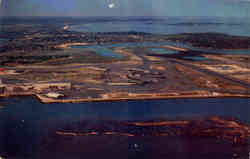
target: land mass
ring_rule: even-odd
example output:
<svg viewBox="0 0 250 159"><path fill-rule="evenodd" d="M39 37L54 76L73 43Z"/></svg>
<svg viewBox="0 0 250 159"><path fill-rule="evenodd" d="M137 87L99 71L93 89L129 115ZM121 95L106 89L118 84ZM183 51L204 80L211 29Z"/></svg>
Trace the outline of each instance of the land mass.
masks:
<svg viewBox="0 0 250 159"><path fill-rule="evenodd" d="M23 95L36 95L43 103L62 102L114 101L119 100L160 99L175 98L196 98L219 97L249 97L250 80L249 82L250 67L248 63L250 56L244 53L250 46L250 38L216 33L206 33L167 35L143 33L144 32L122 32L94 33L78 32L70 30L68 25L64 24L49 25L47 24L28 24L4 24L1 31L0 52L0 96ZM236 54L227 54L211 51L211 49L235 50Z"/></svg>

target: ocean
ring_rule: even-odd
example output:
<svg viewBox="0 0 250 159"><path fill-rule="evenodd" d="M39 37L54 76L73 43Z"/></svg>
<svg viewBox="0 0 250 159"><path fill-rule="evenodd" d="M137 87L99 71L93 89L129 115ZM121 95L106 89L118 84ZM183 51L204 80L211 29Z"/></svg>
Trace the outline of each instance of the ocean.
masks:
<svg viewBox="0 0 250 159"><path fill-rule="evenodd" d="M70 30L86 32L132 32L130 31L138 32L142 32L160 34L168 34L191 33L203 33L210 32L223 33L231 35L246 36L250 36L250 20L248 19L231 18L203 17L125 17L112 17L108 18L107 17L103 18L97 18L89 19L83 20L85 19L79 20L83 23L71 26Z"/></svg>
<svg viewBox="0 0 250 159"><path fill-rule="evenodd" d="M68 125L81 121L89 121L89 125L104 121L149 121L157 119L201 119L216 115L224 117L233 117L243 122L250 123L249 112L249 99L239 98L227 98L219 99L215 98L203 99L164 100L134 101L107 102L89 103L80 103L74 104L70 103L62 104L41 104L38 99L32 97L14 97L10 98L0 98L0 157L11 159L34 159L47 158L52 159L56 158L67 159L96 158L132 158L136 159L141 158L146 158L151 159L160 157L181 158L188 159L187 153L198 159L203 158L210 159L215 157L222 159L227 159L231 157L233 153L240 154L242 159L245 156L247 147L239 148L239 147L208 138L159 137L155 136L154 137L146 136L138 137L108 136L62 137L55 136L54 130L60 128L61 126Z"/></svg>
<svg viewBox="0 0 250 159"><path fill-rule="evenodd" d="M231 35L250 36L250 19L246 18L234 18L212 17L0 17L0 28L2 24L49 24L47 25L55 24L62 25L60 24L70 25L70 30L86 32L128 32L130 31L163 34L167 34L190 33L197 33L212 32L223 33Z"/></svg>

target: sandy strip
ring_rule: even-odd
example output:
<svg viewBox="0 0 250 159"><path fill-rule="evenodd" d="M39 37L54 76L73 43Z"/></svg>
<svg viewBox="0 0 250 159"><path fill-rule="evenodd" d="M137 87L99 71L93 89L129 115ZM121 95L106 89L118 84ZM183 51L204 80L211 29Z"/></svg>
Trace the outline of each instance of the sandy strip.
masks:
<svg viewBox="0 0 250 159"><path fill-rule="evenodd" d="M172 50L179 51L187 52L188 50L188 49L176 47L168 45L166 45L162 47Z"/></svg>
<svg viewBox="0 0 250 159"><path fill-rule="evenodd" d="M88 43L67 43L63 44L55 46L55 48L68 48L72 46L78 46L76 45L80 46L78 45L84 45L85 46L90 44Z"/></svg>

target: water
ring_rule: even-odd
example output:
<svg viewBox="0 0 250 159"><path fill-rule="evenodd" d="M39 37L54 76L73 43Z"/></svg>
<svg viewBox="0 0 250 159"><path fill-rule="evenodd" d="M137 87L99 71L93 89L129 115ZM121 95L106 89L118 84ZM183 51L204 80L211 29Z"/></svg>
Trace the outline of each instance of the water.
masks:
<svg viewBox="0 0 250 159"><path fill-rule="evenodd" d="M72 48L81 48L91 50L95 52L100 55L105 56L116 58L122 58L122 55L116 53L110 49L109 49L106 47L105 47L98 45L91 45L87 46L81 45L74 45L76 46L72 46Z"/></svg>
<svg viewBox="0 0 250 159"><path fill-rule="evenodd" d="M71 122L81 120L92 120L90 119L99 120L149 120L163 118L168 119L172 119L180 117L188 118L199 117L206 117L214 115L222 116L235 117L243 121L250 123L250 118L249 114L250 110L249 104L250 100L246 98L225 98L217 99L219 98L197 99L165 100L133 101L109 102L83 103L77 103L73 104L69 103L63 104L41 104L36 98L30 97L15 97L11 98L1 99L1 105L5 107L0 108L0 117L1 121L11 119L19 121L24 120L34 124L48 124L62 122Z"/></svg>
<svg viewBox="0 0 250 159"><path fill-rule="evenodd" d="M178 45L178 43L172 42L127 42L125 43L119 43L109 44L105 44L106 47L119 47L126 48L130 47L128 48L143 47L158 47L164 45Z"/></svg>
<svg viewBox="0 0 250 159"><path fill-rule="evenodd" d="M123 42L121 43L113 43L113 44L111 43L95 45L75 45L71 47L74 48L79 48L94 49L100 47L104 47L108 49L110 49L114 47L124 48L128 48L145 47L159 47L163 45L169 45L180 46L184 46L188 47L189 46L181 43L173 42Z"/></svg>
<svg viewBox="0 0 250 159"><path fill-rule="evenodd" d="M154 54L163 55L178 55L179 53L180 52L174 50L170 50L166 48L159 48L162 46L170 45L172 46L179 47L192 50L200 53L227 54L246 55L250 55L250 49L231 50L215 49L206 49L193 47L187 44L185 44L178 42L137 42L131 43L133 42L129 42L127 43L106 44L100 45L75 45L70 47L75 48L79 48L91 50L102 56L111 57L120 59L124 57L123 56L119 54L114 52L112 49L114 47L118 47L121 49L132 48L137 48L142 47L142 48L146 47L147 49L148 50ZM196 55L192 56L188 56L188 54L183 54L180 58L186 60L201 61L208 60L207 58L200 56Z"/></svg>
<svg viewBox="0 0 250 159"><path fill-rule="evenodd" d="M152 42L139 42L129 43L130 42L126 43L109 44L99 45L74 45L70 47L73 48L78 48L91 50L95 52L100 55L109 57L118 58L123 58L123 56L119 54L114 52L112 49L114 47L118 47L121 49L128 48L145 47L161 47L159 46L174 44L172 43L174 42L160 42L156 43ZM178 53L175 51L167 50L159 48L149 48L150 50L154 52L159 53L159 51L164 52L173 52ZM178 43L174 43L175 45L178 45Z"/></svg>
<svg viewBox="0 0 250 159"><path fill-rule="evenodd" d="M207 49L197 48L196 48L189 45L178 42L137 42L131 43L133 42L129 42L127 43L106 44L98 45L76 45L71 47L74 48L80 48L85 49L92 50L98 54L103 56L121 59L123 58L123 56L113 51L112 48L117 47L121 49L132 48L138 48L140 47L145 48L154 54L163 55L178 55L179 53L180 52L174 50L170 50L166 48L161 48L159 47L168 45L189 49L200 53L227 54L246 55L250 55L250 49L232 50ZM177 58L180 58L186 60L198 61L202 61L209 60L206 58L198 55L188 56L188 54L182 54L182 55Z"/></svg>
<svg viewBox="0 0 250 159"><path fill-rule="evenodd" d="M202 61L207 60L207 58L200 56L184 56L183 59L197 61Z"/></svg>
<svg viewBox="0 0 250 159"><path fill-rule="evenodd" d="M63 139L59 137L49 138L50 130L58 126L80 121L85 120L97 121L108 120L124 121L137 120L168 119L191 119L208 117L212 115L216 115L228 117L234 117L242 121L250 123L250 119L249 115L250 109L249 104L250 100L242 98L206 99L159 100L147 101L129 101L113 102L83 103L73 104L69 103L63 104L41 104L35 97L14 97L10 98L0 98L0 104L3 106L0 110L0 156L9 156L9 158L41 158L42 155L45 158L61 158L65 159L86 157L99 158L102 156L113 158L122 157L129 155L133 158L138 158L138 153L144 156L139 158L143 158L155 151L155 155L159 153L171 154L175 156L180 155L185 158L185 153L189 148L190 143L200 144L199 148L208 143L201 140L191 141L179 138L163 138L155 137L141 138L107 137L99 137L67 138ZM172 151L172 147L175 150L180 150L180 143L186 143L181 151ZM197 154L202 155L206 154L206 150L202 150ZM165 145L163 151L158 145ZM223 154L230 151L224 151L219 154ZM134 147L135 143L138 146Z"/></svg>
<svg viewBox="0 0 250 159"><path fill-rule="evenodd" d="M116 43L112 44L94 45L76 45L71 47L74 48L83 48L92 50L101 55L106 56L118 58L122 58L122 55L120 55L111 50L111 48L116 47L118 47L122 49L127 48L146 47L151 51L152 51L159 54L168 54L168 55L177 53L179 52L171 50L159 48L161 46L167 45L184 48L203 53L225 54L245 55L249 55L250 53L250 49L242 49L232 50L216 49L204 48L200 48L194 47L188 44L186 44L179 42L172 42L168 41L170 42L136 42Z"/></svg>
<svg viewBox="0 0 250 159"><path fill-rule="evenodd" d="M183 45L183 48L189 49L200 52L208 53L223 54L228 54L243 55L249 55L250 53L250 49L240 49L232 50L218 49L202 48L193 47L188 45Z"/></svg>
<svg viewBox="0 0 250 159"><path fill-rule="evenodd" d="M160 48L149 48L147 49L157 54L164 55L169 55L178 54L178 52L173 50L171 50Z"/></svg>
<svg viewBox="0 0 250 159"><path fill-rule="evenodd" d="M6 39L0 38L0 45L5 43L8 42L8 39Z"/></svg>
<svg viewBox="0 0 250 159"><path fill-rule="evenodd" d="M47 25L52 24L61 26L62 25L70 25L70 30L74 31L87 32L126 32L133 31L137 32L156 33L167 34L190 33L203 33L208 32L225 33L230 35L249 36L250 38L250 23L249 19L239 18L229 18L207 17L77 17L20 17L0 17L0 25L3 24L43 24ZM250 49L236 50L225 50L196 48L191 46L187 44L171 42L167 42L164 44L180 47L192 49L198 51L215 53L230 54L250 54ZM138 47L149 46L153 43L135 43L133 44L129 43L113 44L113 47ZM119 58L117 54L112 52L111 50L103 50L103 48L99 48L100 54L106 54L102 52L109 52L107 56L113 56ZM153 44L153 46L159 46L162 42L158 42ZM0 44L6 42L6 40L2 40L0 36Z"/></svg>
<svg viewBox="0 0 250 159"><path fill-rule="evenodd" d="M223 18L209 17L211 18L205 17L147 17L135 18L131 17L127 18L117 17L118 18L110 17L111 18L98 19L90 21L86 21L81 24L71 26L71 30L77 31L88 32L127 32L131 31L151 33L169 34L188 33L196 33L213 32L230 34L231 35L250 36L250 23L248 19L234 18Z"/></svg>
<svg viewBox="0 0 250 159"><path fill-rule="evenodd" d="M87 32L131 32L129 31L140 32L152 33L167 34L192 33L205 33L209 32L222 33L239 36L250 36L250 22L248 19L236 18L232 18L194 17L144 17L136 18L130 17L126 18L122 17L112 17L108 18L101 18L97 19L93 18L92 20L88 19L83 22L83 21L79 24L71 25L70 30L74 31ZM231 50L195 48L187 44L171 42L165 44L191 49L197 51L214 53L229 54L235 54L250 55L250 49ZM135 43L134 46L147 46L151 43L145 43L141 44ZM126 47L127 42L126 44L117 45ZM156 44L153 45L156 46Z"/></svg>

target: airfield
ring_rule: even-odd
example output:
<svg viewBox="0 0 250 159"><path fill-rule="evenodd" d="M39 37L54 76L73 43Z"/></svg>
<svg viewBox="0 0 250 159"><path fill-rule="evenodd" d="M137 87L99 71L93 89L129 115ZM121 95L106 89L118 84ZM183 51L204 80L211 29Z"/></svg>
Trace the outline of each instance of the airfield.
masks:
<svg viewBox="0 0 250 159"><path fill-rule="evenodd" d="M33 95L37 96L41 102L47 103L60 102L58 103L71 102L108 101L128 100L182 98L232 97L249 97L250 82L249 77L250 71L250 67L248 63L250 57L248 53L249 46L249 38L224 35L213 33L166 35L157 35L145 33L130 32L124 33L81 33L70 31L66 26L47 26L46 28L39 25L34 27L27 24L16 27L12 27L12 25L6 25L1 39L7 38L7 34L10 35L6 41L1 43L0 48L0 62L1 66L0 75L1 82L0 87L0 96Z"/></svg>

